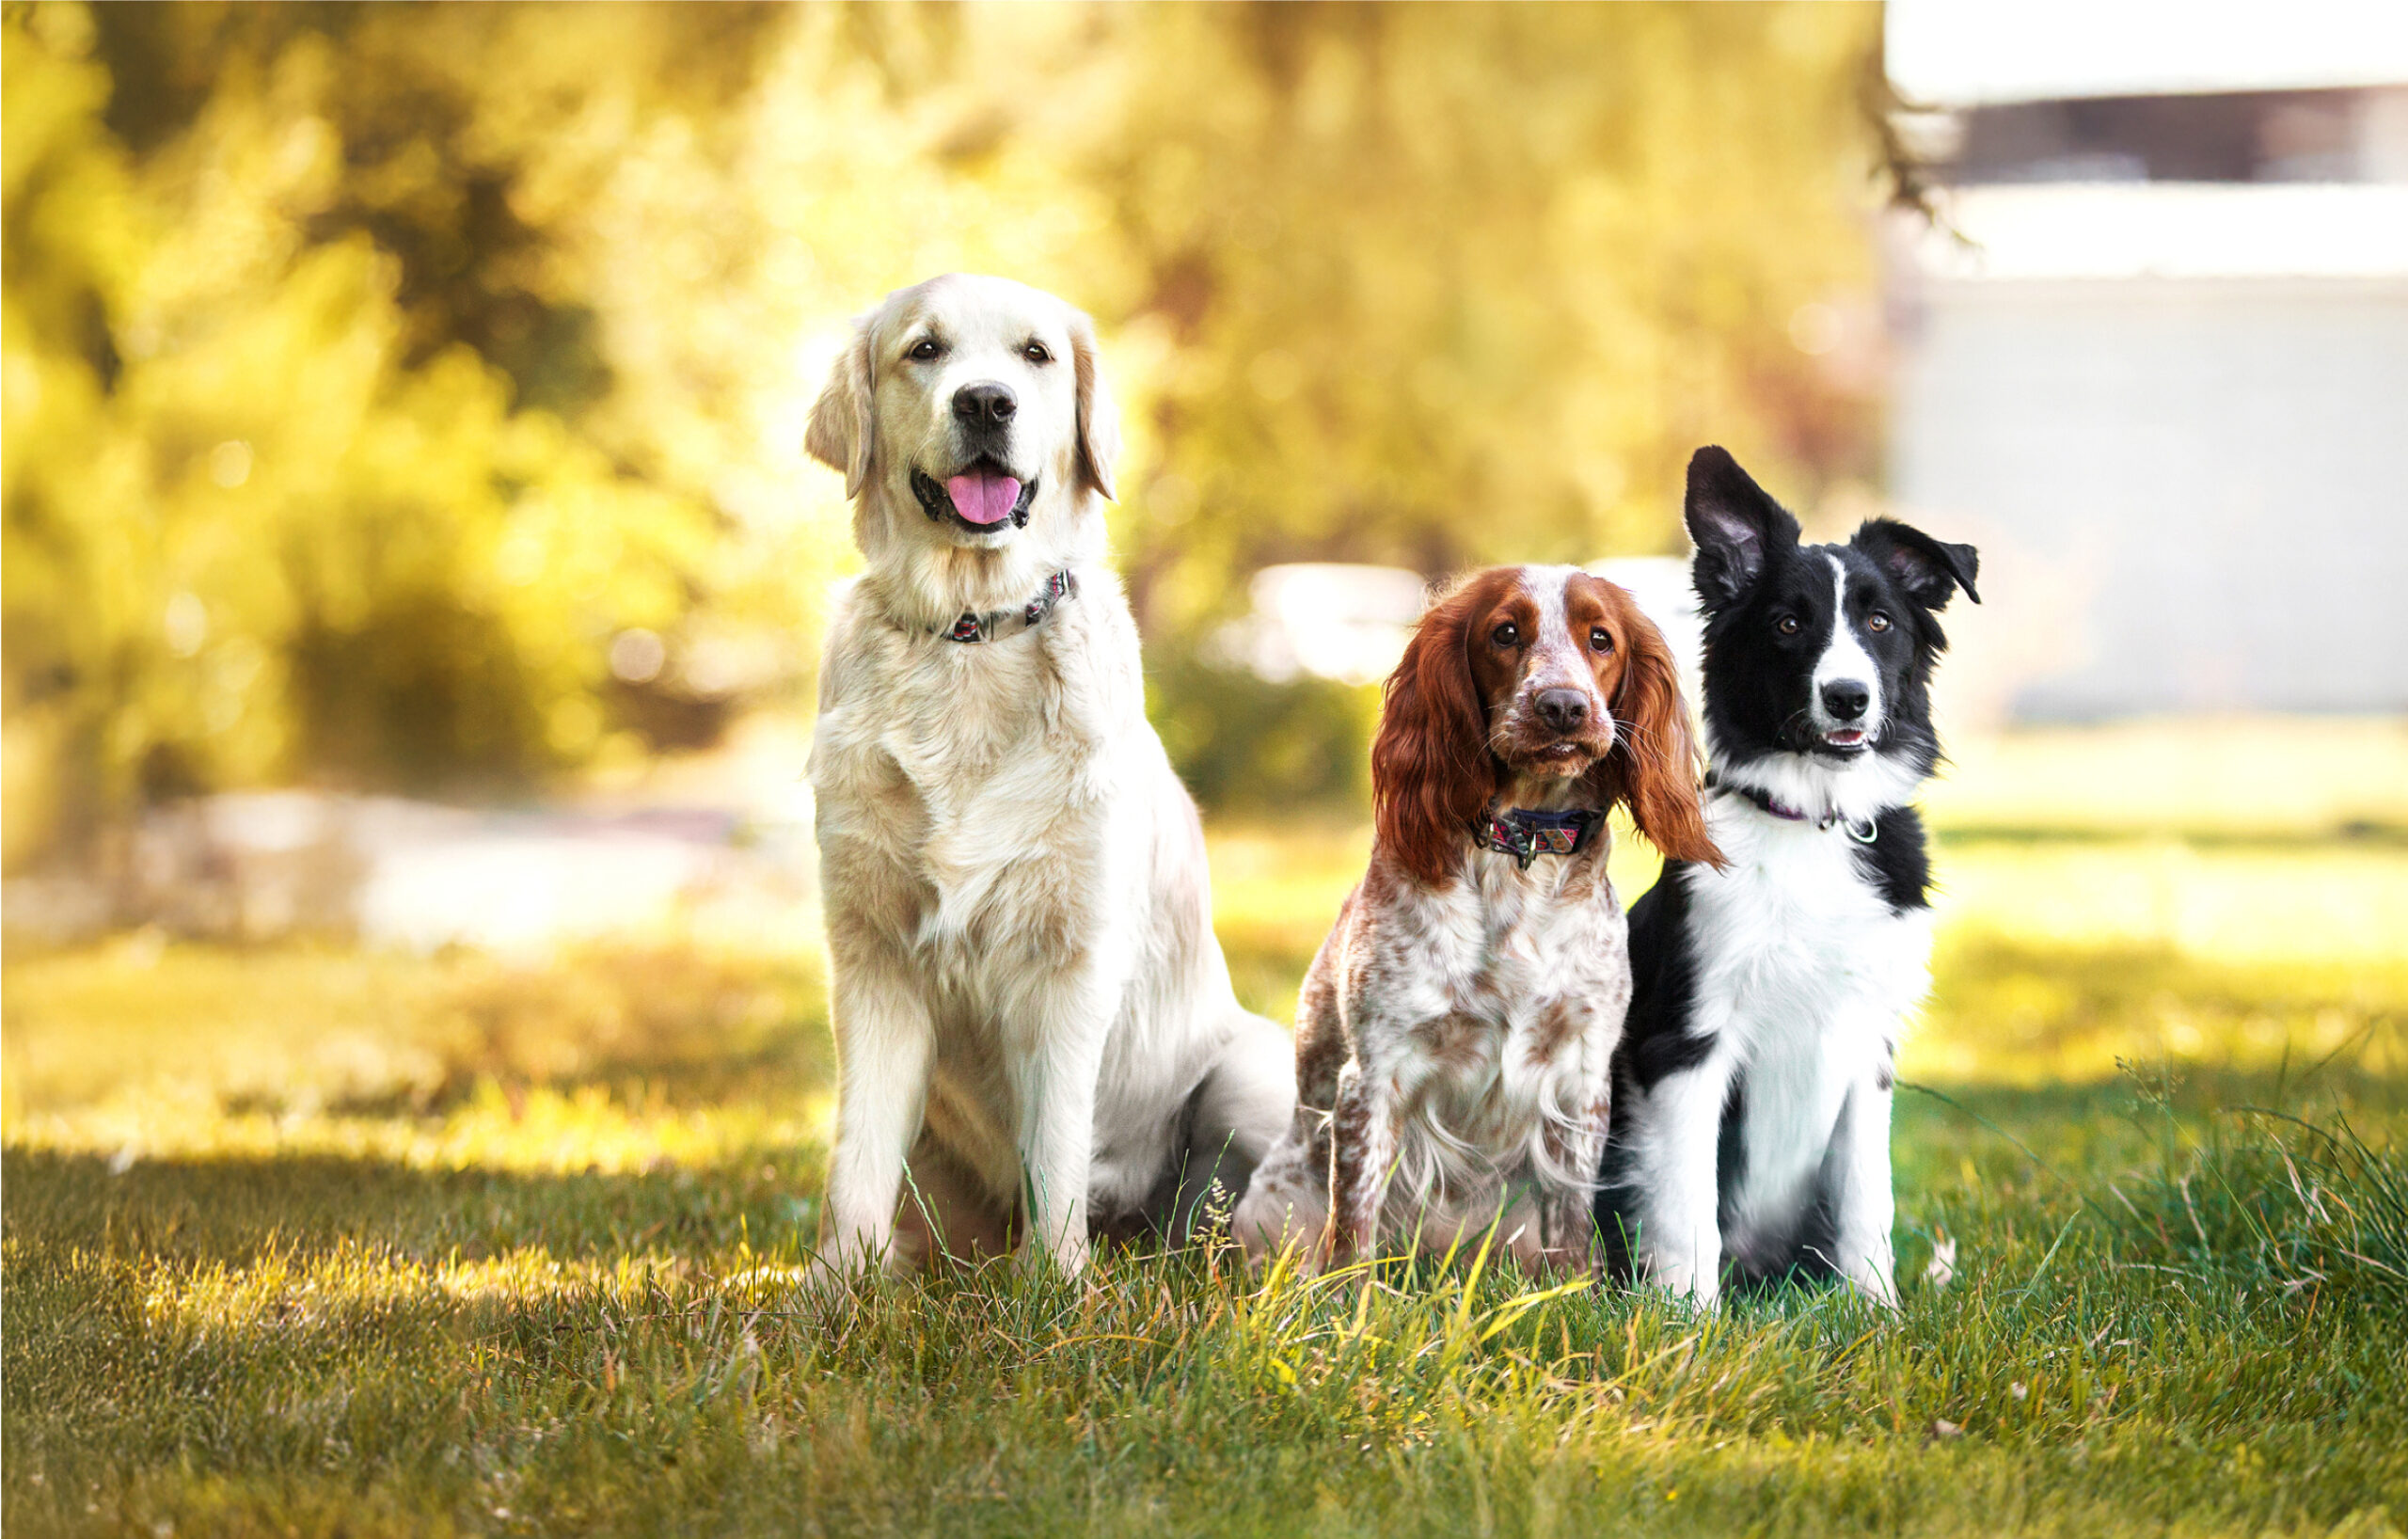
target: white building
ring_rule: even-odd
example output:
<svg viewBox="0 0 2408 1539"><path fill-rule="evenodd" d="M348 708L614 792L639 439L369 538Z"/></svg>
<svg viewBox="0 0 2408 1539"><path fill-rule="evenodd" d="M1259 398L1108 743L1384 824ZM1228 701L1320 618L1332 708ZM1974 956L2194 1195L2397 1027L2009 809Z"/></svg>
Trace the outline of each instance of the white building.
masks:
<svg viewBox="0 0 2408 1539"><path fill-rule="evenodd" d="M1890 492L1900 516L1984 548L1983 661L2005 711L2030 721L2195 710L2394 711L2408 707L2408 7L2320 3L2248 7L1892 0L1887 40L1893 84L1920 108L1901 124L1941 166L1941 206L1961 237L1919 230L1902 238L1893 267L1894 385Z"/></svg>

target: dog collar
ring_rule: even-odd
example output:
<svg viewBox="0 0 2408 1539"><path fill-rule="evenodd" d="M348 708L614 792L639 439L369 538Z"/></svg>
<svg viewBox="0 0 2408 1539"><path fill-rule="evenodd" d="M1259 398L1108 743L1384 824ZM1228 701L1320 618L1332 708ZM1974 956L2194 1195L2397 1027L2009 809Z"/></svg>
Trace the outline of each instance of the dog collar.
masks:
<svg viewBox="0 0 2408 1539"><path fill-rule="evenodd" d="M1836 824L1844 823L1850 837L1861 843L1872 844L1877 836L1877 825L1875 819L1844 819L1836 809L1828 810L1818 817L1780 801L1757 787L1723 782L1710 770L1705 780L1706 788L1738 795L1772 817L1793 822L1812 822L1818 832L1827 831Z"/></svg>
<svg viewBox="0 0 2408 1539"><path fill-rule="evenodd" d="M1560 812L1541 812L1515 808L1499 813L1491 808L1471 823L1477 847L1513 855L1521 869L1527 870L1539 854L1571 855L1587 847L1594 831L1606 821L1604 813L1587 808Z"/></svg>
<svg viewBox="0 0 2408 1539"><path fill-rule="evenodd" d="M964 611L948 628L934 632L954 643L974 644L993 642L1037 627L1066 599L1077 594L1074 574L1068 568L1052 573L1039 595L1019 609L986 612Z"/></svg>

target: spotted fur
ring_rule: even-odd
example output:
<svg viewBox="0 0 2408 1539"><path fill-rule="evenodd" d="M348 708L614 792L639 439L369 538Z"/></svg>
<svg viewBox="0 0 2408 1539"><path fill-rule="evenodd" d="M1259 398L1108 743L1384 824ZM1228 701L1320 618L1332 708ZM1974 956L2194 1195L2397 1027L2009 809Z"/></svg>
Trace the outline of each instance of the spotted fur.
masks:
<svg viewBox="0 0 2408 1539"><path fill-rule="evenodd" d="M1652 840L1691 860L1717 860L1699 811L1696 754L1666 643L1623 591L1574 568L1521 567L1480 573L1431 611L1392 678L1373 757L1378 833L1369 868L1313 961L1298 1005L1298 1105L1293 1124L1259 1169L1235 1222L1256 1254L1295 1243L1312 1264L1339 1264L1386 1244L1440 1249L1501 1222L1501 1241L1529 1262L1574 1269L1592 1263L1590 1196L1608 1109L1608 1068L1629 997L1624 916L1605 869L1610 842L1601 830L1574 853L1520 860L1474 840L1472 819L1495 806L1550 811L1627 804Z"/></svg>

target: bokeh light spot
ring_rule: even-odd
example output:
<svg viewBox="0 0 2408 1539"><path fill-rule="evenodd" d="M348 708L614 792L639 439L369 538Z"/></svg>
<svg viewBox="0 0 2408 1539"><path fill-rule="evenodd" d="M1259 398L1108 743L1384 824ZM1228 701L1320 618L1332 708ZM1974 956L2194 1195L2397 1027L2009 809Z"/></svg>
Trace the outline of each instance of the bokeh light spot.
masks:
<svg viewBox="0 0 2408 1539"><path fill-rule="evenodd" d="M647 684L658 676L666 660L666 649L662 639L652 630L637 627L622 631L612 642L609 656L610 670L615 677L631 684Z"/></svg>
<svg viewBox="0 0 2408 1539"><path fill-rule="evenodd" d="M248 482L254 464L253 451L247 441L230 439L215 445L209 456L209 471L212 481L219 486L230 490L241 487Z"/></svg>

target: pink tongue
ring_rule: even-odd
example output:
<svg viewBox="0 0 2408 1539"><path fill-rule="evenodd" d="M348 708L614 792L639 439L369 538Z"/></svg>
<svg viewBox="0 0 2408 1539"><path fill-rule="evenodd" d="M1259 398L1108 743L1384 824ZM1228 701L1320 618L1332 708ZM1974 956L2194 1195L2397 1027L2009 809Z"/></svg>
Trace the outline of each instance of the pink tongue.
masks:
<svg viewBox="0 0 2408 1539"><path fill-rule="evenodd" d="M956 511L966 520L977 525L991 525L1007 518L1019 498L1022 483L1011 477L975 474L954 476L947 481L946 487Z"/></svg>

